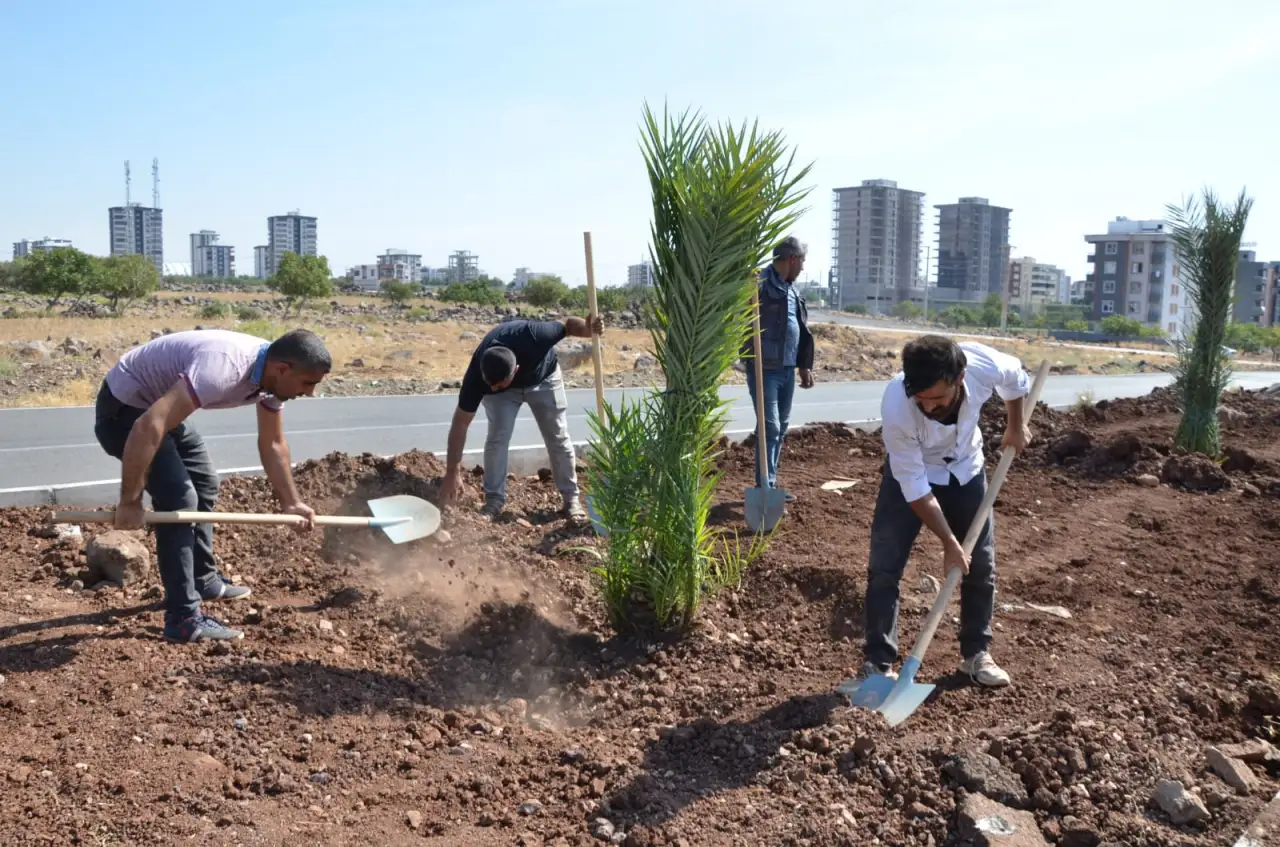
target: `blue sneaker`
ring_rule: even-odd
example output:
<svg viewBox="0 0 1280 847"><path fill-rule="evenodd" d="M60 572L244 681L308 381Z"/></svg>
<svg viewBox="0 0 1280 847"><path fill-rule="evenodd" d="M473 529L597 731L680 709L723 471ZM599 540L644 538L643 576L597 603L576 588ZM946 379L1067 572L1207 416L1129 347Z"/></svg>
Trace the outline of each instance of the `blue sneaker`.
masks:
<svg viewBox="0 0 1280 847"><path fill-rule="evenodd" d="M226 626L219 621L209 616L198 613L195 615L174 623L166 622L162 635L166 640L179 643L191 643L207 640L223 641L243 639L244 633Z"/></svg>
<svg viewBox="0 0 1280 847"><path fill-rule="evenodd" d="M250 587L230 583L219 577L217 583L207 586L201 595L202 601L209 602L218 600L229 601L239 600L249 597L252 593Z"/></svg>

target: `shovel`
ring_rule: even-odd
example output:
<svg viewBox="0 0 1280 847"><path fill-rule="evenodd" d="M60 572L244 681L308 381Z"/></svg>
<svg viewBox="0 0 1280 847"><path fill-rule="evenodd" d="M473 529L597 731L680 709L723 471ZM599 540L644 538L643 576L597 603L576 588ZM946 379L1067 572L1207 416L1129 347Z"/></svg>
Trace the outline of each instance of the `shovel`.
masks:
<svg viewBox="0 0 1280 847"><path fill-rule="evenodd" d="M367 501L373 517L329 516L315 516L314 521L315 526L366 527L382 529L391 542L400 544L430 536L440 527L440 514L436 506L425 500L409 495L396 495ZM190 523L281 525L294 525L304 522L300 516L283 514L231 513L189 511L162 512L144 512L144 523L148 525ZM57 511L53 513L52 523L113 523L115 518L114 510L96 511Z"/></svg>
<svg viewBox="0 0 1280 847"><path fill-rule="evenodd" d="M753 288L752 298L753 314L753 359L756 390L758 487L746 489L744 493L744 516L748 527L754 532L760 531L771 532L783 517L786 501L786 494L784 490L768 487L766 429L764 410L764 391L759 313L758 289Z"/></svg>
<svg viewBox="0 0 1280 847"><path fill-rule="evenodd" d="M903 662L900 677L896 679L880 674L870 676L860 683L849 679L836 688L848 698L852 706L871 709L881 712L892 727L907 719L933 692L935 685L916 683L915 677L951 596L962 576L962 568L952 568L927 617L910 655ZM961 545L967 557L971 555L1015 454L1014 450L1005 447L983 501ZM1038 370L1032 387L1024 402L1025 420L1029 422L1036 406L1050 365L1045 359Z"/></svg>
<svg viewBox="0 0 1280 847"><path fill-rule="evenodd" d="M598 313L596 289L594 279L591 237L590 232L584 232L584 244L586 263L587 291L589 311L589 324L593 324ZM604 399L602 383L602 358L598 336L592 332L592 354L597 412L597 416L601 424L605 423ZM593 527L599 536L608 536L608 528L601 518L592 496L589 492L585 497L586 508Z"/></svg>

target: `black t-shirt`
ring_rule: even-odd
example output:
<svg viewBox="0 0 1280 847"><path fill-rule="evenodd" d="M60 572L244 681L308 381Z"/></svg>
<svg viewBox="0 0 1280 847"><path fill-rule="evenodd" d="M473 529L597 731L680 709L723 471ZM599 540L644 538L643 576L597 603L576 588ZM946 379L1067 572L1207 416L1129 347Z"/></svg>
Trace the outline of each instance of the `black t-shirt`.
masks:
<svg viewBox="0 0 1280 847"><path fill-rule="evenodd" d="M554 372L558 364L555 345L565 337L566 329L563 322L515 320L500 324L486 334L476 349L463 379L458 404L463 411L475 414L484 396L495 393L483 379L480 363L484 351L493 346L505 346L513 351L519 368L509 388L529 388L542 382Z"/></svg>

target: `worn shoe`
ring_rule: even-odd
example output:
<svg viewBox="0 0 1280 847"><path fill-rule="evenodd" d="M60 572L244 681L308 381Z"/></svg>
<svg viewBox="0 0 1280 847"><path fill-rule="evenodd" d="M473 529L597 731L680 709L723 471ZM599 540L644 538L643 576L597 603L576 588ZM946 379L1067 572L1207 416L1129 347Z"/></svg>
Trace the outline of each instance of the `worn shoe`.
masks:
<svg viewBox="0 0 1280 847"><path fill-rule="evenodd" d="M233 601L249 597L252 593L250 587L230 583L220 578L216 584L208 587L201 594L202 601L209 602L218 600Z"/></svg>
<svg viewBox="0 0 1280 847"><path fill-rule="evenodd" d="M492 502L487 502L480 512L481 516L494 521L501 513L503 509L503 504Z"/></svg>
<svg viewBox="0 0 1280 847"><path fill-rule="evenodd" d="M987 651L982 651L974 656L963 660L960 666L961 672L967 674L973 682L983 686L995 688L1007 686L1012 682L1009 674L998 666Z"/></svg>
<svg viewBox="0 0 1280 847"><path fill-rule="evenodd" d="M576 499L565 503L564 513L567 519L573 523L582 523L588 520L588 516L582 504Z"/></svg>
<svg viewBox="0 0 1280 847"><path fill-rule="evenodd" d="M163 637L169 641L179 643L192 643L207 640L223 641L244 639L243 631L232 629L212 617L200 613L175 623L165 623Z"/></svg>
<svg viewBox="0 0 1280 847"><path fill-rule="evenodd" d="M872 676L882 675L890 679L896 680L898 676L897 672L893 670L890 665L883 665L868 661L863 664L858 674L858 679L866 679Z"/></svg>

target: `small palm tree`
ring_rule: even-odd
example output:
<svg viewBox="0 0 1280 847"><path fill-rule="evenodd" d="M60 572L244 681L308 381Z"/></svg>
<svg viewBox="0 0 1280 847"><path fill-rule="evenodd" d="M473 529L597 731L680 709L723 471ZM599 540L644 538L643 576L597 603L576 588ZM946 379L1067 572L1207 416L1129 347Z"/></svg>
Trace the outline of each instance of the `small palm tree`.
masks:
<svg viewBox="0 0 1280 847"><path fill-rule="evenodd" d="M1178 389L1182 397L1183 415L1175 436L1175 445L1186 450L1216 457L1221 451L1218 416L1220 398L1231 378L1230 362L1224 350L1224 343L1233 303L1239 250L1253 201L1242 190L1232 207L1222 204L1211 189L1205 189L1202 202L1192 198L1180 206L1168 206L1181 273L1179 281L1186 288L1192 312L1192 323L1180 347L1176 375Z"/></svg>
<svg viewBox="0 0 1280 847"><path fill-rule="evenodd" d="M614 625L621 630L640 624L680 628L691 622L706 591L737 581L745 564L764 548L758 536L746 554L707 524L718 477L714 463L725 416L725 405L718 393L721 376L732 366L751 327L751 296L757 270L800 213L794 208L806 193L795 187L809 172L808 165L794 172L780 133L760 133L756 127L708 126L700 116L663 114L661 121L645 106L643 148L652 191L651 258L655 285L643 311L666 387L632 403L606 407L605 422L590 416L596 439L586 477L600 520L609 528L608 547L595 574ZM649 621L634 620L639 604Z"/></svg>

